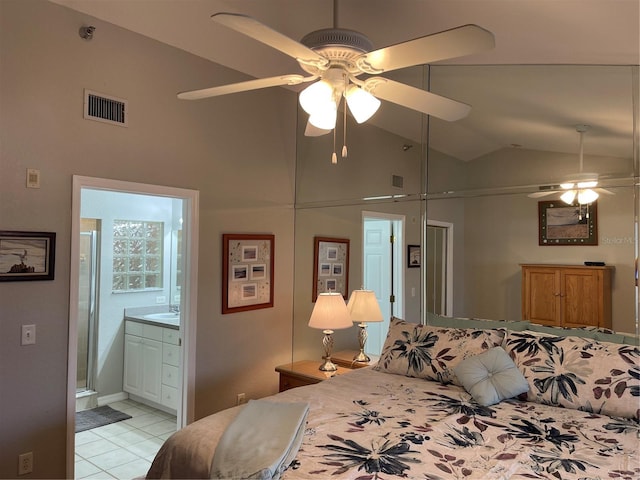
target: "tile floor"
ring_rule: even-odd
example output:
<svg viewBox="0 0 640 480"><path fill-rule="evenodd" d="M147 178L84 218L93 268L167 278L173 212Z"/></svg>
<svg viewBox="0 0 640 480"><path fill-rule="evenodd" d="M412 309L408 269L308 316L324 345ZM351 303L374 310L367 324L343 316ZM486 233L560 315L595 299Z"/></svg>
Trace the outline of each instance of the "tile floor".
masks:
<svg viewBox="0 0 640 480"><path fill-rule="evenodd" d="M131 415L130 419L75 434L75 479L115 479L130 480L136 478L143 478L148 470L155 455L164 441L176 430L176 417L131 400L125 400L109 404L112 408Z"/></svg>

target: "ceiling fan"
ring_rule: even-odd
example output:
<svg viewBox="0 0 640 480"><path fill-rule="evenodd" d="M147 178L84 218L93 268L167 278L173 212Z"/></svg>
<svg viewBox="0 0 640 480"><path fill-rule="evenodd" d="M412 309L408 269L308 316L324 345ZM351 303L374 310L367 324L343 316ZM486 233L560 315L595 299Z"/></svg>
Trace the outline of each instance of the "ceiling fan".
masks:
<svg viewBox="0 0 640 480"><path fill-rule="evenodd" d="M211 17L215 22L254 39L296 59L300 67L308 75L288 74L179 93L177 98L194 100L264 88L314 82L300 93L299 100L302 107L310 116L305 135L314 136L328 133L335 128L338 108L343 98L351 113L358 123L366 122L377 110L381 99L448 121L454 121L465 117L471 111L469 105L402 83L380 76L384 72L476 53L493 48L496 44L492 33L476 25L466 25L375 50L370 40L363 33L341 28L328 28L309 33L298 42L245 15L233 13L216 13ZM346 157L346 146L342 155Z"/></svg>
<svg viewBox="0 0 640 480"><path fill-rule="evenodd" d="M583 173L583 150L584 134L590 129L590 125L577 125L576 130L580 135L579 158L579 173L571 175L568 179L559 185L545 186L540 187L540 191L529 194L529 198L538 198L550 195L561 193L560 199L567 204L572 205L576 200L579 205L590 204L599 197L599 193L603 193L613 195L613 192L602 188L596 188L598 184L598 173Z"/></svg>

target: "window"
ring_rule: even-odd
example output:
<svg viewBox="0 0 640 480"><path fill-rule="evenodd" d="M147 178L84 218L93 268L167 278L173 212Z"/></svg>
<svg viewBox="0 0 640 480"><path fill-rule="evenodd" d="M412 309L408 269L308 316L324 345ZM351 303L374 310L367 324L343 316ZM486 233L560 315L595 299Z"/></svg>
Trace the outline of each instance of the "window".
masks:
<svg viewBox="0 0 640 480"><path fill-rule="evenodd" d="M113 292L124 292L141 291L147 289L158 289L163 287L162 267L163 263L163 222L134 221L130 220L114 220L113 255L113 281L112 288Z"/></svg>

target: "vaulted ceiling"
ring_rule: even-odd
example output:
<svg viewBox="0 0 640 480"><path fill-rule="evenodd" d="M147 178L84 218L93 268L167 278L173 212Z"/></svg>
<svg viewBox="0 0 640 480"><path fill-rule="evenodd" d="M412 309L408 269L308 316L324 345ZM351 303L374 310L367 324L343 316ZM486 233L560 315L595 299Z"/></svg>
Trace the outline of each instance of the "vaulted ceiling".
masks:
<svg viewBox="0 0 640 480"><path fill-rule="evenodd" d="M88 24L93 16L258 78L301 72L293 59L211 21L211 14L222 11L246 14L296 40L313 30L334 26L353 29L366 34L377 48L473 22L494 33L497 47L492 51L437 63L434 91L473 105L472 114L453 125L433 121L433 129L438 138L434 145L442 152L467 160L515 143L527 148L571 152L577 151L577 135L573 129L577 123L591 124L594 142L585 142L585 153L631 157L632 114L631 97L639 82L628 74L620 75L603 68L588 68L579 83L559 67L551 74L539 65L596 65L627 66L640 64L640 2L635 0L337 0L155 0L50 0L55 3L86 13ZM378 121L408 138L420 138L410 114L402 121L389 121L382 112ZM195 78L184 90L198 89L216 85L214 79ZM464 69L439 69L442 65L471 66ZM526 70L504 66L529 65Z"/></svg>

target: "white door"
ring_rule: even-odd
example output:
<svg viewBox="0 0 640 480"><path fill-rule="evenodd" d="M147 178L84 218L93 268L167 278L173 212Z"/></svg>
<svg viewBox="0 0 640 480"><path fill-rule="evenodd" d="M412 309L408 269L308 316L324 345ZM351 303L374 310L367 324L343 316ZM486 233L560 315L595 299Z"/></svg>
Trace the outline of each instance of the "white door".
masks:
<svg viewBox="0 0 640 480"><path fill-rule="evenodd" d="M374 291L382 312L384 321L377 323L367 323L368 338L365 348L365 353L372 355L379 355L385 340L391 315L403 317L403 304L402 257L403 231L404 217L371 212L363 212L363 276L365 289Z"/></svg>

